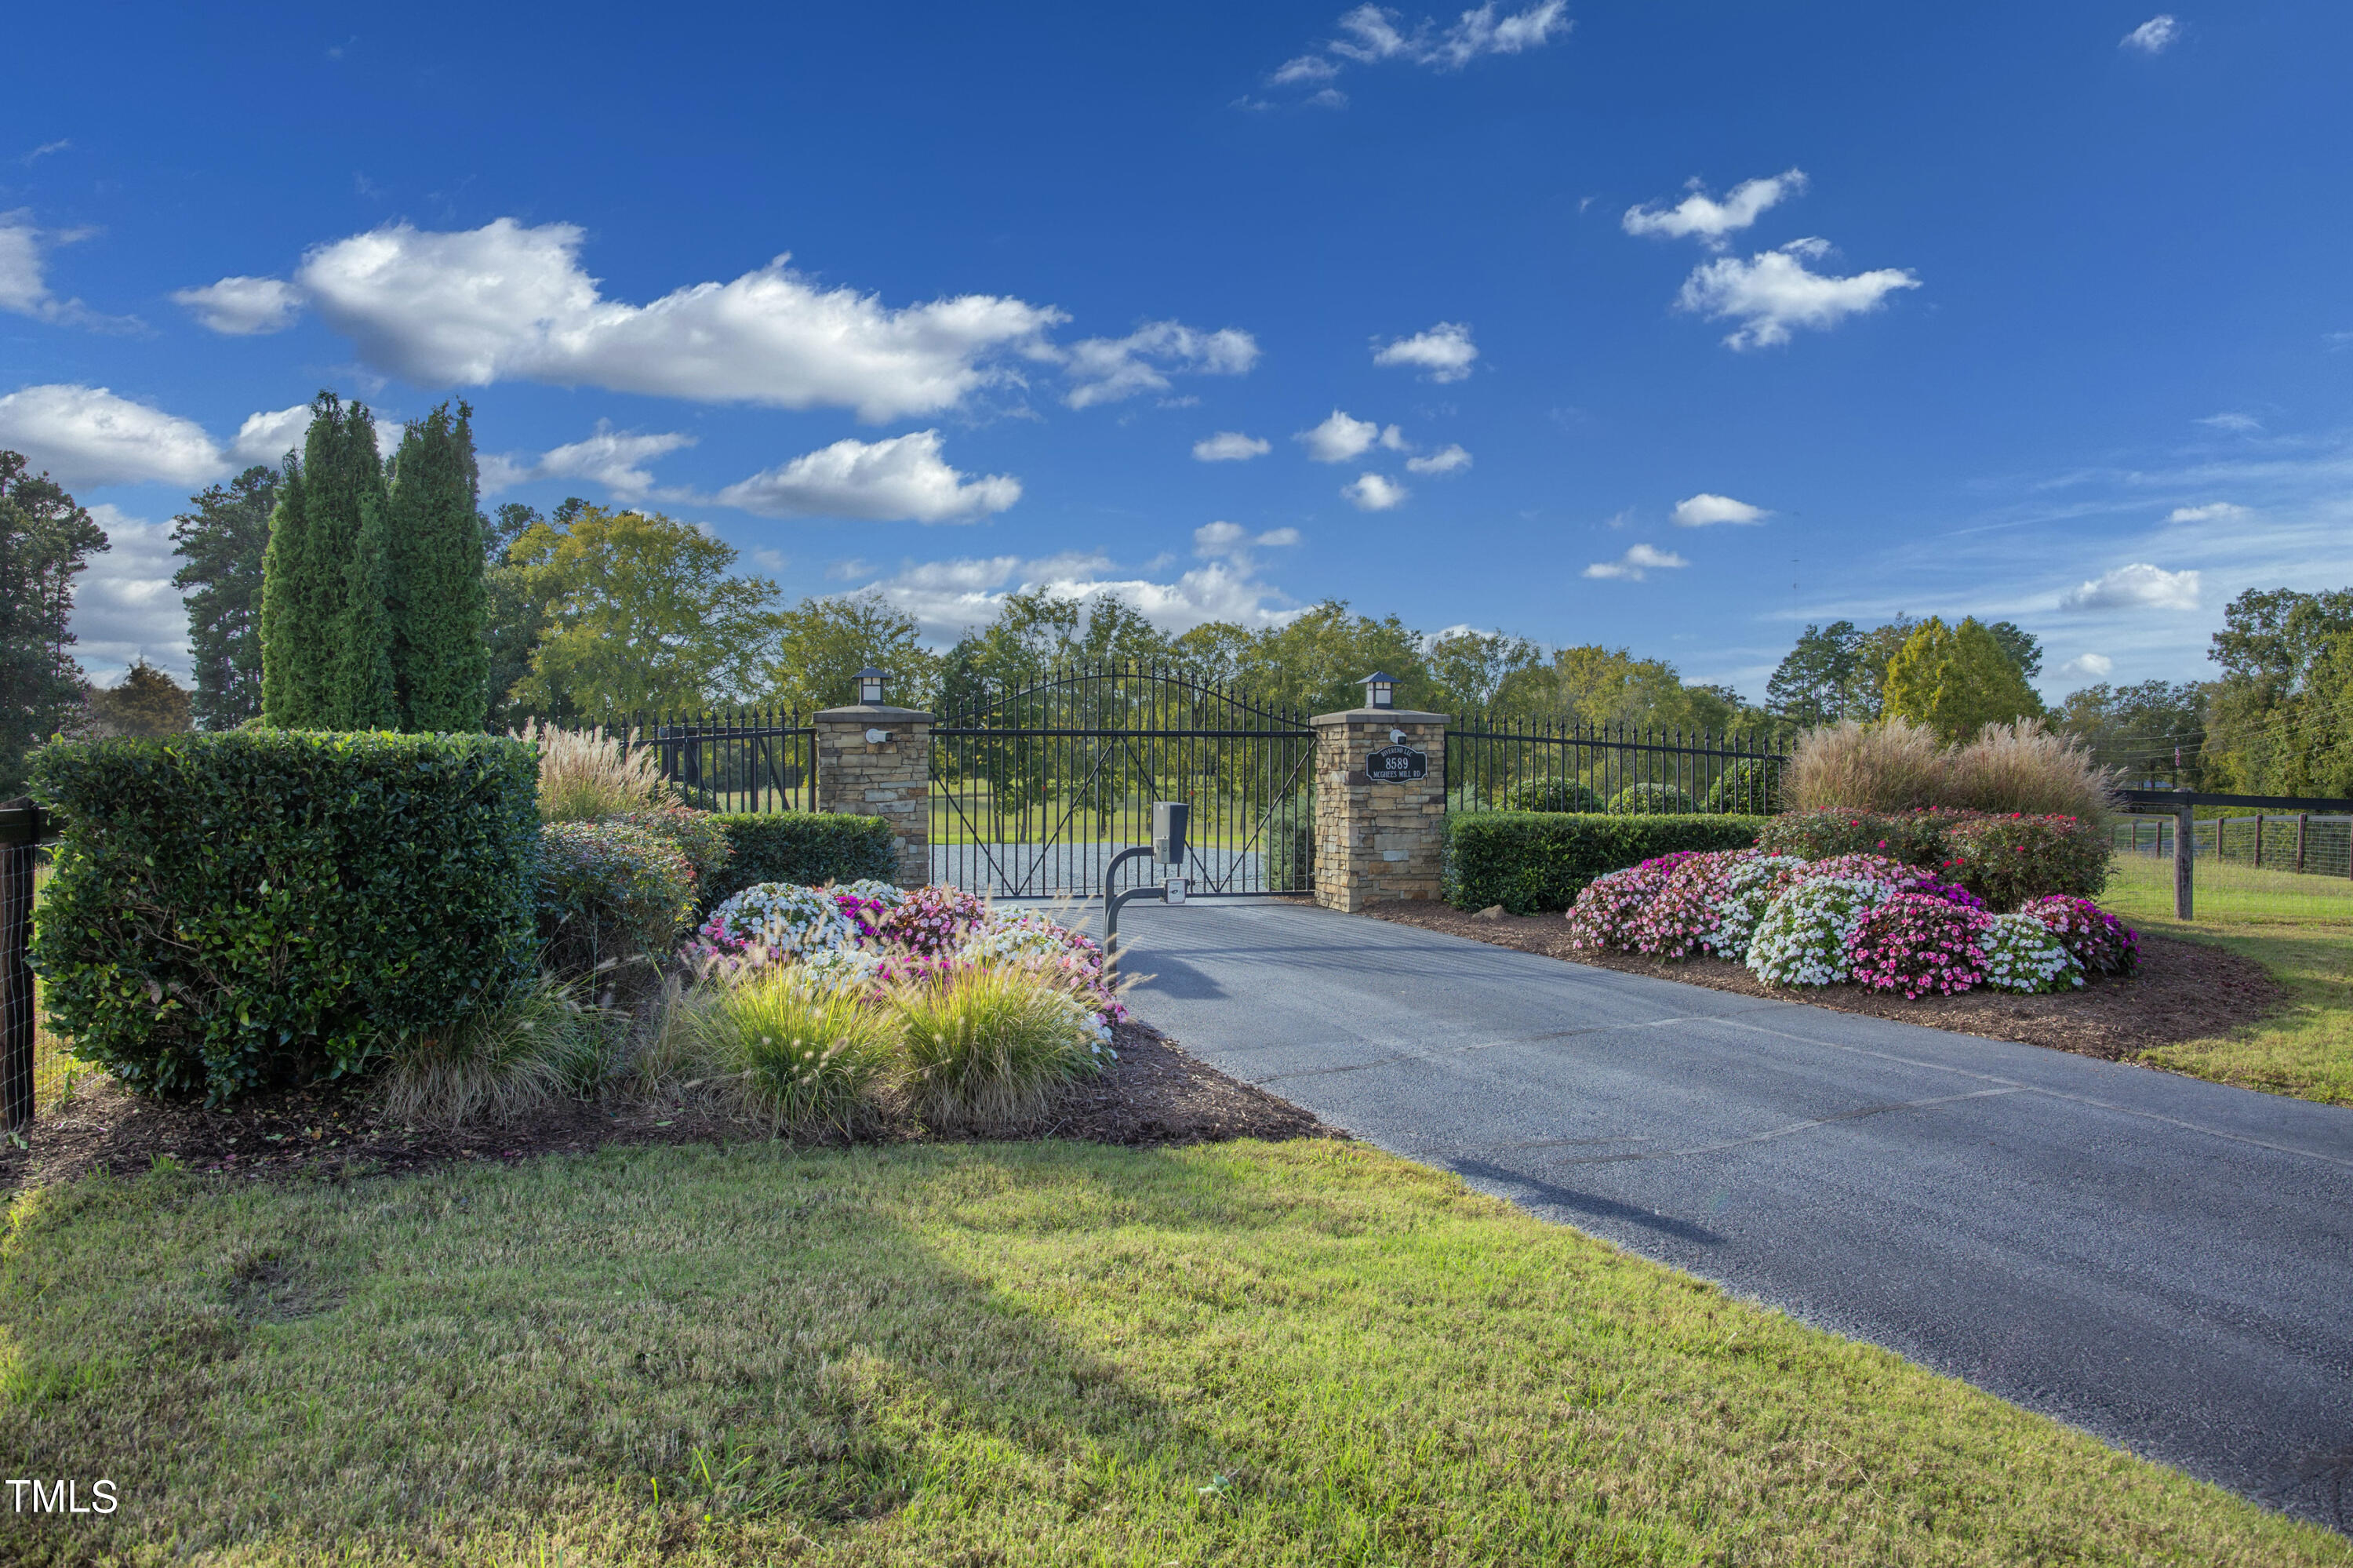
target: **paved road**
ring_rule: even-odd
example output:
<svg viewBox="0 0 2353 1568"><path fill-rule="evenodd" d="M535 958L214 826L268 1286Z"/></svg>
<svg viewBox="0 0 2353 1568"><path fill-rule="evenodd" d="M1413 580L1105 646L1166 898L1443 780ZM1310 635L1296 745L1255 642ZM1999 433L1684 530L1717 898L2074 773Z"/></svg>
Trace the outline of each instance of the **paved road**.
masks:
<svg viewBox="0 0 2353 1568"><path fill-rule="evenodd" d="M1196 904L1124 909L1137 1012L1207 1059L1397 1153L1456 1171L1474 1186L1913 1360L2274 1505L2323 1516L2325 1487L2306 1473L2332 1452L2353 1463L2353 1113L2039 1049L1581 966L1296 904Z"/></svg>

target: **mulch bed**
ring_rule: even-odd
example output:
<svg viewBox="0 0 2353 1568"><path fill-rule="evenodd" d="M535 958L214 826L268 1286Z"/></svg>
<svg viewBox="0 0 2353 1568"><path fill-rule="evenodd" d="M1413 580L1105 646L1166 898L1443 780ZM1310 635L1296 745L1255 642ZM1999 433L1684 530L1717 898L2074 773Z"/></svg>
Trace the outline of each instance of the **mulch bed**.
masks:
<svg viewBox="0 0 2353 1568"><path fill-rule="evenodd" d="M524 1122L452 1130L404 1125L383 1118L364 1085L327 1084L260 1095L223 1111L145 1098L103 1079L99 1087L34 1122L23 1148L0 1147L0 1193L102 1171L134 1174L167 1157L183 1168L232 1178L344 1177L406 1172L461 1162L512 1162L539 1155L592 1150L608 1145L766 1142L770 1132L697 1100L664 1097L562 1103ZM1216 1071L1149 1026L1130 1021L1115 1029L1116 1063L1110 1070L1067 1091L1036 1128L1009 1135L1016 1139L1060 1138L1133 1147L1176 1146L1239 1139L1346 1138L1303 1110ZM888 1130L873 1142L919 1141L927 1137L918 1127Z"/></svg>
<svg viewBox="0 0 2353 1568"><path fill-rule="evenodd" d="M1852 985L1796 989L1767 986L1742 966L1711 957L1666 961L1641 955L1570 947L1564 916L1465 912L1434 903L1391 903L1364 911L1377 917L1599 968L1647 974L1730 991L1888 1018L1948 1031L2059 1049L2107 1060L2126 1060L2162 1045L2223 1035L2262 1018L2285 1001L2283 991L2256 961L2215 947L2142 934L2140 971L2126 978L2090 977L2082 989L2051 995L2026 995L1986 990L1914 1000Z"/></svg>

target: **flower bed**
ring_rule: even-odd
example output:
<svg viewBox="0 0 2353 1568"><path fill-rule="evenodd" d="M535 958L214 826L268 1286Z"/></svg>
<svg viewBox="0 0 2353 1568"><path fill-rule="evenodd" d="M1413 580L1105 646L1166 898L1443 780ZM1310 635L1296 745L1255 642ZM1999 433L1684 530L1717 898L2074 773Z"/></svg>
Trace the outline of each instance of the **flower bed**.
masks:
<svg viewBox="0 0 2353 1568"><path fill-rule="evenodd" d="M1743 850L1665 855L1594 879L1567 913L1571 947L1673 959L1709 955L1738 961L1767 984L1810 987L1851 983L1914 999L1984 988L2030 994L2080 988L2086 974L2130 975L2138 962L2137 935L2088 899L2061 895L2027 898L2016 912L1995 914L1972 888L1883 853L1851 852L1813 858Z"/></svg>

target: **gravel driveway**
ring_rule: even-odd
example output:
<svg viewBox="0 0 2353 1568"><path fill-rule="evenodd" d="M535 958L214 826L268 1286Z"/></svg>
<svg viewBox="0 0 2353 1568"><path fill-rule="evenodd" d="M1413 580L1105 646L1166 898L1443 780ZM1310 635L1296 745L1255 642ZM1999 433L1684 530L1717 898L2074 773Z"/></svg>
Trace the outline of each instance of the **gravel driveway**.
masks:
<svg viewBox="0 0 2353 1568"><path fill-rule="evenodd" d="M1124 909L1135 1011L1211 1064L1397 1153L1455 1171L1478 1188L1913 1360L2251 1496L2336 1523L2327 1471L2353 1467L2353 1112L2041 1049L1597 969L1285 901Z"/></svg>

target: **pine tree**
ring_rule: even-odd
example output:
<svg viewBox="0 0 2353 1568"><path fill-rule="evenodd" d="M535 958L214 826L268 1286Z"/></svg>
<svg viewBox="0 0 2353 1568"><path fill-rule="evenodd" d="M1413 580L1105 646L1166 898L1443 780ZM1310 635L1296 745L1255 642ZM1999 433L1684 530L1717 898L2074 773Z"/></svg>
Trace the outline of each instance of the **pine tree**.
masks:
<svg viewBox="0 0 2353 1568"><path fill-rule="evenodd" d="M265 725L281 728L313 728L321 702L317 667L306 659L301 622L306 599L302 573L309 553L304 476L301 458L290 452L270 521L269 541L264 556L260 619L262 677L261 711Z"/></svg>
<svg viewBox="0 0 2353 1568"><path fill-rule="evenodd" d="M459 403L454 419L447 404L408 426L395 462L389 514L389 607L393 630L392 658L406 728L418 731L480 731L485 723L490 663L484 575L484 523L478 511L479 480L468 406Z"/></svg>
<svg viewBox="0 0 2353 1568"><path fill-rule="evenodd" d="M208 731L232 728L260 712L262 649L259 627L266 548L282 476L272 467L246 468L228 486L216 485L191 498L192 510L175 516L172 537L183 563L172 581L185 596L193 663L193 716Z"/></svg>

